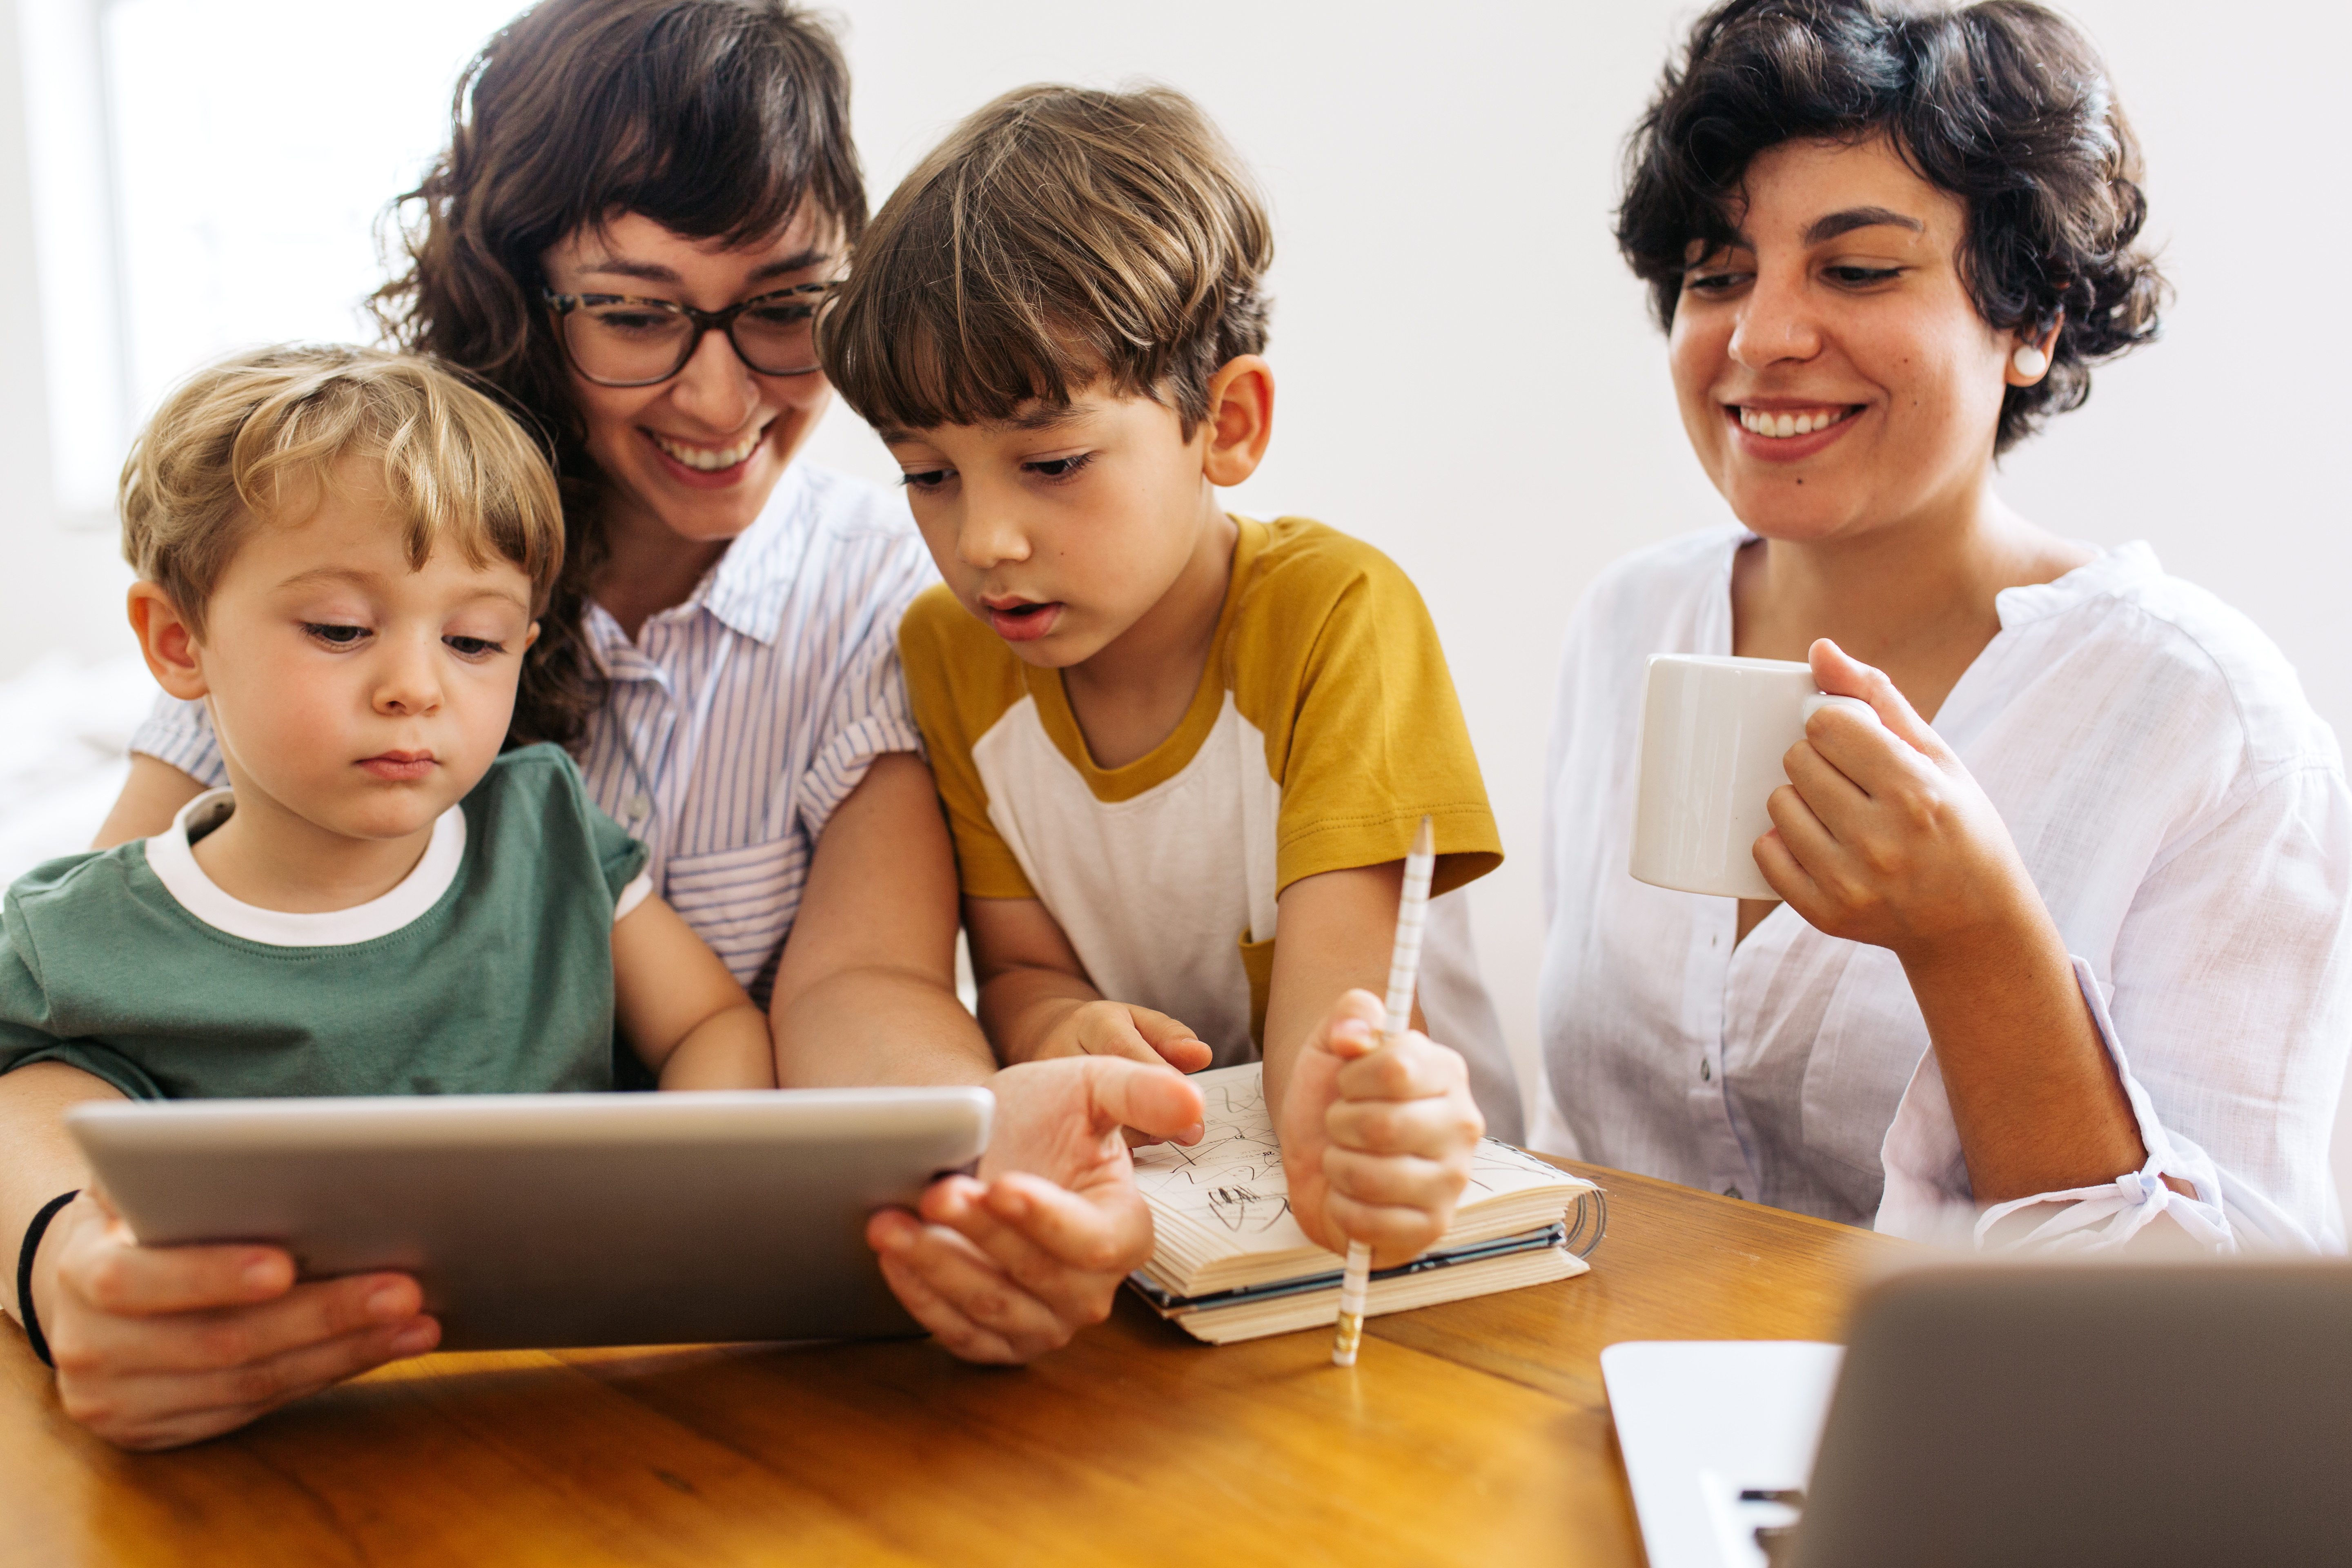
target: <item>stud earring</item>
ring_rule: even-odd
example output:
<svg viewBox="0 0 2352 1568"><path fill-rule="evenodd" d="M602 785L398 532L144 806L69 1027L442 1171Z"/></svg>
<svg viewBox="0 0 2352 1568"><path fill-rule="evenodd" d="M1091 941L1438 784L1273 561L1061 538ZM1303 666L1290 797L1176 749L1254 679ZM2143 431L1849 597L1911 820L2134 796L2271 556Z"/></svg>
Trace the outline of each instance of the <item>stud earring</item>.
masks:
<svg viewBox="0 0 2352 1568"><path fill-rule="evenodd" d="M2038 379L2046 373L2050 366L2050 360L2041 348L2032 343L2024 343L2016 348L2012 355L2012 365L2017 373L2030 381Z"/></svg>

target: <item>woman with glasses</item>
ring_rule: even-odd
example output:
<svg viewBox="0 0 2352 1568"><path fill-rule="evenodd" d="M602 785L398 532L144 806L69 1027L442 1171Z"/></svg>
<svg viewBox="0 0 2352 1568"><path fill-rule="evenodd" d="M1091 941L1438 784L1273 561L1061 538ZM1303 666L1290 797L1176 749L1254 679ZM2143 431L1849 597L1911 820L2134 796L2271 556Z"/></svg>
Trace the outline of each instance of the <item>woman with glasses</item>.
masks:
<svg viewBox="0 0 2352 1568"><path fill-rule="evenodd" d="M842 58L824 27L780 0L544 0L493 37L461 81L450 143L406 205L408 267L374 300L389 339L474 373L547 439L565 491L565 574L526 665L509 741L559 741L573 752L600 805L650 847L655 884L769 1010L787 1085L992 1082L1001 1109L984 1177L936 1184L918 1216L886 1212L868 1233L908 1309L960 1356L1025 1362L1105 1314L1118 1280L1150 1251L1150 1223L1129 1175L1120 1125L1177 1134L1197 1116L1197 1096L1168 1071L1096 1058L1002 1072L952 986L958 911L952 853L903 691L895 643L902 609L934 574L900 497L793 460L830 401L811 326L866 219ZM316 1284L261 1301L206 1271L202 1249L149 1254L117 1237L71 1237L79 1259L37 1303L50 1336L95 1349L69 1371L68 1404L121 1442L187 1428L192 1408L220 1430L385 1359L383 1347L417 1310L413 1285L383 1275ZM184 802L226 778L204 710L165 702L133 741L133 772L100 845L164 831ZM65 1150L57 1118L70 1101L107 1090L65 1067L41 1063L0 1079L0 1147ZM0 1226L14 1243L60 1184L0 1175ZM51 1279L58 1239L30 1247Z"/></svg>

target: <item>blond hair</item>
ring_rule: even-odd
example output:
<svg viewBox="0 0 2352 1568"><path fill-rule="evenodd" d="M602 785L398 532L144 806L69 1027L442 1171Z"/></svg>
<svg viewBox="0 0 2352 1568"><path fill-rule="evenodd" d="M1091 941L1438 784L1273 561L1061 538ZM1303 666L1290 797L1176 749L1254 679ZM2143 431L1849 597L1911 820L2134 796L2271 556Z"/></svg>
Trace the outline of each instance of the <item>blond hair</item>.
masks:
<svg viewBox="0 0 2352 1568"><path fill-rule="evenodd" d="M1120 392L1163 398L1180 413L1187 437L1207 411L1207 385L1219 365L1265 345L1268 309L1260 283L1274 257L1271 224L1246 170L1197 106L1171 88L1113 92L1038 84L1009 92L969 117L895 191L856 246L852 274L819 325L824 370L843 396L867 421L888 430L1005 420L1033 399L1059 405L1104 376Z"/></svg>
<svg viewBox="0 0 2352 1568"><path fill-rule="evenodd" d="M311 506L332 489L335 467L352 456L377 464L391 507L403 521L408 559L420 569L438 545L452 544L476 567L504 558L531 578L534 615L545 605L562 563L564 534L560 498L546 453L496 402L457 373L424 358L341 345L285 344L238 353L200 369L169 394L132 446L118 485L123 554L142 578L160 586L200 636L205 606L247 530L259 520L299 521L289 509Z"/></svg>

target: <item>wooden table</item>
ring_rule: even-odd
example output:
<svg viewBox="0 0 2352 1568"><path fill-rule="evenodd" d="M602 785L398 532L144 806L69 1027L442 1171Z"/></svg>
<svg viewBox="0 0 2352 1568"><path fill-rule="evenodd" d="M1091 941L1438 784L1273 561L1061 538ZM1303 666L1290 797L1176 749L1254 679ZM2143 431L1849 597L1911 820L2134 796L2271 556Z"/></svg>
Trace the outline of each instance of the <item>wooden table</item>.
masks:
<svg viewBox="0 0 2352 1568"><path fill-rule="evenodd" d="M1596 1360L1604 1344L1639 1338L1836 1338L1858 1279L1904 1245L1866 1233L1606 1170L1576 1166L1611 1193L1611 1229L1586 1277L1373 1321L1353 1373L1329 1366L1328 1330L1212 1349L1125 1300L1109 1321L1024 1372L964 1367L925 1341L813 1347L445 1354L389 1368L215 1442L163 1455L122 1455L65 1420L20 1334L0 1328L0 1563L34 1564L637 1564L992 1563L1634 1564L1643 1557Z"/></svg>

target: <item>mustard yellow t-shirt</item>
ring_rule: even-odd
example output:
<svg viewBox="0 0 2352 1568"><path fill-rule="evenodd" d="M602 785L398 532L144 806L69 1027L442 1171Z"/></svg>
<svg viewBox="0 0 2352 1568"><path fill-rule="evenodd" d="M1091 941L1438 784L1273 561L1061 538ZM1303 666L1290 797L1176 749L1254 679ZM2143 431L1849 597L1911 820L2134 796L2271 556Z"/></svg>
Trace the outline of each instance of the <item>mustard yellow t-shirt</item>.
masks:
<svg viewBox="0 0 2352 1568"><path fill-rule="evenodd" d="M1236 521L1239 531L1225 599L1199 688L1174 732L1144 758L1110 770L1090 757L1058 671L1027 665L940 585L917 598L901 626L901 647L914 710L952 827L963 892L982 898L1038 898L1056 919L1102 994L1178 1016L1215 1049L1219 1065L1250 1058L1261 1029L1281 890L1303 876L1402 859L1423 816L1432 816L1440 857L1433 889L1444 894L1500 864L1499 838L1442 648L1423 601L1405 575L1376 549L1309 520ZM1465 924L1433 912L1428 964L1457 963L1476 990ZM1463 1030L1491 1031L1492 1012L1477 994L1484 1018L1452 1031L1467 1054ZM1433 1036L1448 1039L1433 1008L1438 988L1423 987Z"/></svg>

